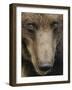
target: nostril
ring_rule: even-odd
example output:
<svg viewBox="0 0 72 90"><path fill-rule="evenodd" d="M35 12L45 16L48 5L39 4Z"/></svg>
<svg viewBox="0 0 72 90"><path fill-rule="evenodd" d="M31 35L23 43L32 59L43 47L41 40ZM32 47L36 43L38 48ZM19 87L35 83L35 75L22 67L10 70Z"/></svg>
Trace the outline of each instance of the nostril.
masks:
<svg viewBox="0 0 72 90"><path fill-rule="evenodd" d="M39 67L41 71L46 71L52 68L50 67L52 66L43 66L45 67L41 66Z"/></svg>

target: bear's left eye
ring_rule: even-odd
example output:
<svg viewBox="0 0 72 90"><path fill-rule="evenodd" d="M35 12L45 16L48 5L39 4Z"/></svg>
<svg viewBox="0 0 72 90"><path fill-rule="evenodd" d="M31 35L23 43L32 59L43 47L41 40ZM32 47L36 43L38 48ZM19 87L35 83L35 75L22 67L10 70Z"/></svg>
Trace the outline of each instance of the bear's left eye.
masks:
<svg viewBox="0 0 72 90"><path fill-rule="evenodd" d="M50 27L54 29L52 30L57 30L59 25L59 22L57 21L53 21L50 26L52 26Z"/></svg>

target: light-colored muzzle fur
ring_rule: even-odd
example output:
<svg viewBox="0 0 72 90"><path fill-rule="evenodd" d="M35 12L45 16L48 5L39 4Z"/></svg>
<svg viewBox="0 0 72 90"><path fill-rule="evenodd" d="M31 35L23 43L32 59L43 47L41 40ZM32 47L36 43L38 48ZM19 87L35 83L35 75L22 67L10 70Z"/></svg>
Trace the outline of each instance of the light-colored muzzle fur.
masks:
<svg viewBox="0 0 72 90"><path fill-rule="evenodd" d="M45 71L40 70L40 67L53 67L54 61L55 52L56 48L56 40L53 39L53 32L50 30L42 31L44 30L38 30L40 31L36 32L36 41L33 42L29 37L29 45L27 46L28 50L31 55L32 62L35 69L38 74L42 75L47 74L50 70L51 68Z"/></svg>

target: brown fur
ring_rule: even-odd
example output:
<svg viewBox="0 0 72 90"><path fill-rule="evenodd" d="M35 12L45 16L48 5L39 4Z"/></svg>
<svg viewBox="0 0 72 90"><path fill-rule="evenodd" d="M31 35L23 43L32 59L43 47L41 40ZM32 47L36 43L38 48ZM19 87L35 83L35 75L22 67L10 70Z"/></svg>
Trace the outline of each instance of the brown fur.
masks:
<svg viewBox="0 0 72 90"><path fill-rule="evenodd" d="M54 60L55 56L57 44L61 41L59 40L62 40L62 36L63 22L62 24L63 20L63 16L61 15L44 14L40 14L26 13L22 13L22 58L23 56L22 61L22 76L28 76L31 74L29 73L35 72L39 75L45 75L51 71L52 70L44 71L43 71L39 69L39 65L41 65L41 63L45 63L46 62L51 65L54 65L55 59ZM43 56L44 54L42 55L44 59L44 57L47 59L46 57L49 57L50 59L50 61L42 61L44 60L39 61L41 57L39 59L38 56L39 55L37 50L39 50L39 52L45 53L45 50L41 51L37 48L40 46L39 42L42 41L41 42L41 47L45 48L46 46L48 45L44 44L46 45L45 47L43 46L42 45L42 44L46 43L47 42L52 44L49 45L49 48L46 49L46 52L49 53L49 56ZM40 41L36 41L39 40L40 37L45 38L43 42L43 40L41 41L41 38ZM50 39L48 35L47 37L49 40L46 39L46 37L44 37L47 35L48 32L50 36ZM44 35L43 32L44 34L45 32L45 36L43 36L41 35ZM29 69L28 67L30 66L31 66ZM48 40L46 41L45 43L45 40ZM29 66L27 67L27 65L29 65ZM29 64L33 64L31 65ZM40 33L42 34L39 34ZM40 54L41 56L41 53Z"/></svg>

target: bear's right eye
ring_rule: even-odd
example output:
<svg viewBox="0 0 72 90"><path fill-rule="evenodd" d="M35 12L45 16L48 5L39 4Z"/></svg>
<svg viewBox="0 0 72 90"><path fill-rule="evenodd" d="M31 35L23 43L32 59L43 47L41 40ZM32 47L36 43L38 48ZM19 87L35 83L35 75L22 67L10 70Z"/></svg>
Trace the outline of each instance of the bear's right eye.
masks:
<svg viewBox="0 0 72 90"><path fill-rule="evenodd" d="M28 23L24 25L24 28L30 32L33 33L31 32L35 32L36 29L37 31L37 25L34 23Z"/></svg>

